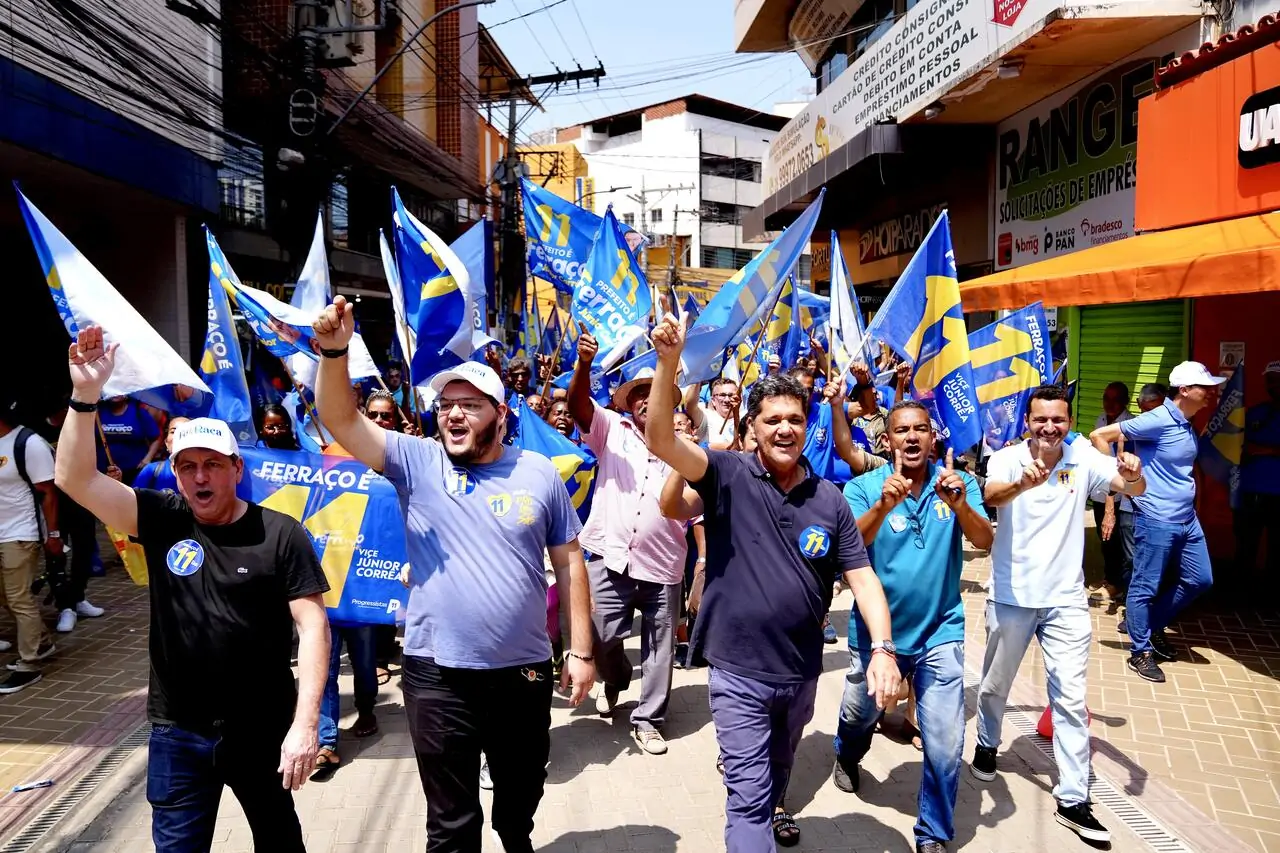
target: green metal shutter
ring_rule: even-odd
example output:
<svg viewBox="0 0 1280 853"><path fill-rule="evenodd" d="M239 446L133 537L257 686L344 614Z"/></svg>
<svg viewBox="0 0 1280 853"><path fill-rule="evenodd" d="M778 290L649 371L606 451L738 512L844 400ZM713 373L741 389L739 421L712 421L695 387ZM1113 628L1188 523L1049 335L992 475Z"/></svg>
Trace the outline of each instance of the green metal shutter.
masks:
<svg viewBox="0 0 1280 853"><path fill-rule="evenodd" d="M1102 410L1102 397L1107 384L1117 380L1126 383L1134 400L1141 386L1150 382L1167 383L1171 367L1186 359L1187 343L1186 300L1080 307L1078 381L1076 396L1077 429L1086 434L1092 429ZM1136 402L1129 409L1137 414Z"/></svg>

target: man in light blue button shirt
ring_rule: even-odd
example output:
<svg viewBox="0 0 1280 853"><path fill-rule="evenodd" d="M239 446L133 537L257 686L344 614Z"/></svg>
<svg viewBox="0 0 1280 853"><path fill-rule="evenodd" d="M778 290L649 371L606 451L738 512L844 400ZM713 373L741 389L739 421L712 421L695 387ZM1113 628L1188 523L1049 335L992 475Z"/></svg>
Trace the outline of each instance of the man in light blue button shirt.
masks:
<svg viewBox="0 0 1280 853"><path fill-rule="evenodd" d="M1198 450L1198 437L1190 421L1200 410L1216 404L1217 388L1226 379L1214 376L1199 362L1182 362L1170 372L1170 389L1173 394L1163 405L1130 420L1115 423L1092 432L1093 443L1133 440L1133 451L1141 458L1148 485L1145 494L1134 499L1136 512L1134 522L1135 546L1133 573L1127 597L1127 627L1132 643L1129 667L1146 680L1161 683L1166 680L1158 662L1176 660L1176 652L1163 632L1181 610L1212 585L1212 570L1204 535L1195 511L1196 484L1192 473ZM1157 596L1164 569L1172 560L1178 563L1177 581Z"/></svg>

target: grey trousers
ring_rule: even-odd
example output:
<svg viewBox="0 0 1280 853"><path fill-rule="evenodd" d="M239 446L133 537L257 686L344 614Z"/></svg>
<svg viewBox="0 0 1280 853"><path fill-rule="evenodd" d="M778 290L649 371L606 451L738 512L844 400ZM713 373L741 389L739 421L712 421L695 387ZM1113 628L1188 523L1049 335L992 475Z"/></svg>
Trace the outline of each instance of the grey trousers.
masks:
<svg viewBox="0 0 1280 853"><path fill-rule="evenodd" d="M631 725L646 730L659 730L665 719L671 689L675 644L675 623L678 616L681 584L663 584L631 578L626 572L615 572L606 568L602 558L595 558L587 563L594 607L592 617L594 636L594 653L598 680L608 688L620 691L629 687L632 677L632 666L626 655L622 642L631 635L637 609L641 615L641 696L630 718Z"/></svg>

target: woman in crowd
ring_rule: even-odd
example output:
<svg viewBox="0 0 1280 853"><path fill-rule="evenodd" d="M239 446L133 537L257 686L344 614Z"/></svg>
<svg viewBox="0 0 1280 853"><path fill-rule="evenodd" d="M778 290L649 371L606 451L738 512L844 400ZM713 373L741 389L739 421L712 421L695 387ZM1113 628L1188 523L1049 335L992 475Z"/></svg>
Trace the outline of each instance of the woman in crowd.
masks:
<svg viewBox="0 0 1280 853"><path fill-rule="evenodd" d="M293 427L292 419L287 409L280 404L269 403L261 409L259 422L257 428L260 446L276 450L291 450L295 451L300 449Z"/></svg>

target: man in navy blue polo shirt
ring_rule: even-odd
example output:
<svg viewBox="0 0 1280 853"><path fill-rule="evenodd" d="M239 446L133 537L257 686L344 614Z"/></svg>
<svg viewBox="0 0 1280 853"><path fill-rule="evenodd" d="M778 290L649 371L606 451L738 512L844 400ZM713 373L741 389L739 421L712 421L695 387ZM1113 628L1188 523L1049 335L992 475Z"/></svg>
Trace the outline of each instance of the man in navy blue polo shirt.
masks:
<svg viewBox="0 0 1280 853"><path fill-rule="evenodd" d="M1097 429L1090 436L1095 445L1130 439L1146 473L1147 487L1144 495L1132 499L1136 510L1134 529L1135 546L1133 572L1126 602L1127 627L1132 643L1128 666L1146 680L1162 684L1166 679L1157 661L1174 661L1178 654L1163 632L1180 611L1212 585L1212 569L1204 535L1195 510L1196 485L1193 470L1198 451L1198 437L1190 421L1203 409L1216 404L1217 388L1226 378L1214 376L1199 362L1183 362L1171 370L1170 387L1174 394L1160 406L1133 418ZM1172 560L1178 563L1177 581L1158 594L1164 570Z"/></svg>
<svg viewBox="0 0 1280 853"><path fill-rule="evenodd" d="M978 549L989 549L994 538L975 477L954 470L951 450L943 467L931 462L935 437L928 410L918 402L904 401L889 411L886 435L895 461L850 481L843 491L870 552L871 562L884 588L896 636L897 660L904 674L913 676L924 755L915 838L918 853L945 853L945 843L954 837L954 817L964 732L964 609L960 594L963 537L967 536ZM851 794L859 789L858 763L869 750L880 711L862 689L873 648L866 623L857 610L852 611L848 631L851 659L835 742L836 756L833 778L837 788Z"/></svg>
<svg viewBox="0 0 1280 853"><path fill-rule="evenodd" d="M728 853L774 853L776 839L787 847L799 841L798 827L785 811L775 812L785 794L800 735L812 715L823 652L822 623L830 604L833 578L842 572L853 592L869 633L866 689L881 709L900 685L885 594L870 564L852 513L834 485L815 476L803 458L808 396L795 379L774 374L756 382L749 396L747 418L759 444L754 454L707 450L679 438L673 428L674 388L686 327L669 314L651 333L659 359L650 398L646 436L650 450L677 470L698 493L704 507L707 550L706 582L691 648L710 663L709 699L723 762L727 794L725 839Z"/></svg>

